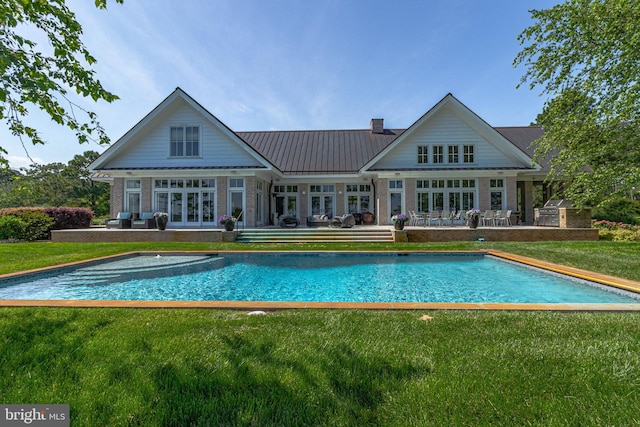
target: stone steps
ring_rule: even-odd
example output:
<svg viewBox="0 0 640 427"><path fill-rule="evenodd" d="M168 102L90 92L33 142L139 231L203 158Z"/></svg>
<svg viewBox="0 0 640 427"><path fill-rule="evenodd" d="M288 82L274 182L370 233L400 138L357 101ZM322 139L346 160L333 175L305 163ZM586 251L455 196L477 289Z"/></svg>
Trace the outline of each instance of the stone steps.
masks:
<svg viewBox="0 0 640 427"><path fill-rule="evenodd" d="M239 230L238 235L237 242L246 243L290 243L294 242L298 243L317 242L393 242L393 235L391 229L381 228L353 228L349 229L335 228L326 228L302 228L288 229L284 228L274 229L253 229Z"/></svg>

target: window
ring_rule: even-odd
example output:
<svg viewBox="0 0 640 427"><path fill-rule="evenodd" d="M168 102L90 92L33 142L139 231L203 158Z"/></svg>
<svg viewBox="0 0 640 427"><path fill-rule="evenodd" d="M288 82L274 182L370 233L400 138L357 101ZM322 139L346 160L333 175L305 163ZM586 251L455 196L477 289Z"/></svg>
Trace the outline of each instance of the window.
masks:
<svg viewBox="0 0 640 427"><path fill-rule="evenodd" d="M335 192L335 186L331 184L326 184L322 185L310 185L310 192L319 193L331 193Z"/></svg>
<svg viewBox="0 0 640 427"><path fill-rule="evenodd" d="M199 128L198 126L176 126L170 128L170 157L194 157L199 156L199 147L200 143Z"/></svg>
<svg viewBox="0 0 640 427"><path fill-rule="evenodd" d="M432 157L434 165L435 164L440 164L444 163L444 146L440 145L437 145L433 146L433 153Z"/></svg>
<svg viewBox="0 0 640 427"><path fill-rule="evenodd" d="M476 179L442 179L432 180L418 179L416 182L416 207L419 212L425 212L449 209L452 213L462 210L468 210L475 206L476 192Z"/></svg>
<svg viewBox="0 0 640 427"><path fill-rule="evenodd" d="M389 183L389 189L402 189L403 187L403 181L401 180L390 180Z"/></svg>
<svg viewBox="0 0 640 427"><path fill-rule="evenodd" d="M464 145L463 148L463 162L466 163L475 163L474 149L474 145Z"/></svg>
<svg viewBox="0 0 640 427"><path fill-rule="evenodd" d="M346 184L347 200L347 213L353 213L367 212L370 210L371 196L371 185L367 184Z"/></svg>
<svg viewBox="0 0 640 427"><path fill-rule="evenodd" d="M244 178L232 178L230 179L229 180L229 188L244 188Z"/></svg>
<svg viewBox="0 0 640 427"><path fill-rule="evenodd" d="M174 179L158 178L152 180L154 191L153 195L154 211L168 212L171 222L175 225L198 225L215 223L216 213L216 182L215 178L203 179L188 178L184 179Z"/></svg>
<svg viewBox="0 0 640 427"><path fill-rule="evenodd" d="M504 195L503 191L504 185L504 179L490 179L490 187L492 191L490 193L490 205L492 210L500 210L504 208Z"/></svg>
<svg viewBox="0 0 640 427"><path fill-rule="evenodd" d="M418 146L417 149L417 163L420 164L427 164L428 162L428 146Z"/></svg>
<svg viewBox="0 0 640 427"><path fill-rule="evenodd" d="M139 218L141 210L141 194L140 190L141 186L141 180L126 180L125 185L125 210L132 214L132 218Z"/></svg>
<svg viewBox="0 0 640 427"><path fill-rule="evenodd" d="M451 145L447 147L448 149L448 163L459 163L459 147L456 145Z"/></svg>

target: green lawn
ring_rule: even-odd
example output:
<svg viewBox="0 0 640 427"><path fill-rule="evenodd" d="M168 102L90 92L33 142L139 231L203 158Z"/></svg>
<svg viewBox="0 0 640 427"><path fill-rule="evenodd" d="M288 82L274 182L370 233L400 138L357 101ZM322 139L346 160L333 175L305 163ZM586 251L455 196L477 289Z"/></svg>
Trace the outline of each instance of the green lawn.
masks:
<svg viewBox="0 0 640 427"><path fill-rule="evenodd" d="M340 426L409 425L640 425L640 313L565 313L543 312L287 310L252 317L241 311L213 310L30 308L1 308L0 313L0 403L69 403L73 426L140 425L335 425ZM555 242L545 243L402 245L269 245L252 249L418 249L459 249L494 248L640 281L640 244L616 242ZM251 246L231 244L33 244L0 244L0 271L7 272L132 250L204 250L245 249ZM432 320L420 319L426 313Z"/></svg>

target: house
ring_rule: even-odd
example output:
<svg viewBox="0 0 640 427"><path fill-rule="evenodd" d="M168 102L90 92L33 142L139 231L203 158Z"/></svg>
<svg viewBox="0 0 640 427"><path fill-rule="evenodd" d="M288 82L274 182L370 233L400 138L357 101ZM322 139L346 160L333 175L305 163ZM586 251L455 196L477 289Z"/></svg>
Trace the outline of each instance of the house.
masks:
<svg viewBox="0 0 640 427"><path fill-rule="evenodd" d="M392 215L410 210L425 212L437 210L500 209L518 211L525 223L533 223L534 194L540 187L547 170L533 162L531 143L543 135L540 127L493 127L449 93L407 129L386 129L382 118L373 118L367 129L355 130L282 131L239 132L229 128L183 90L179 87L89 166L95 179L107 181L111 184L111 214L126 210L136 215L148 211L169 212L169 227L214 227L220 214L232 214L248 227L259 227L276 223L279 216L290 213L304 221L312 214L340 215L346 213L373 212L377 224L388 224Z"/></svg>

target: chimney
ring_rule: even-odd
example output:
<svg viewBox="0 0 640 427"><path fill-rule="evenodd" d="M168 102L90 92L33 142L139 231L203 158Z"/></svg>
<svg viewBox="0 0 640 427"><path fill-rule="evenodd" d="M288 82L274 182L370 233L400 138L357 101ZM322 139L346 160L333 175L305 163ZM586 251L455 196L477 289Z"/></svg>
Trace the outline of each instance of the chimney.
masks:
<svg viewBox="0 0 640 427"><path fill-rule="evenodd" d="M370 124L371 133L378 134L384 134L384 128L383 123L384 119L380 118L372 118Z"/></svg>

